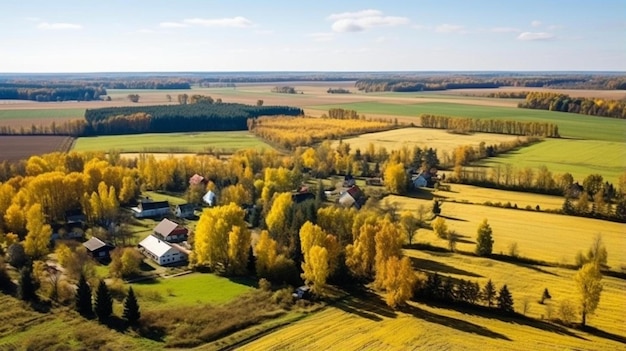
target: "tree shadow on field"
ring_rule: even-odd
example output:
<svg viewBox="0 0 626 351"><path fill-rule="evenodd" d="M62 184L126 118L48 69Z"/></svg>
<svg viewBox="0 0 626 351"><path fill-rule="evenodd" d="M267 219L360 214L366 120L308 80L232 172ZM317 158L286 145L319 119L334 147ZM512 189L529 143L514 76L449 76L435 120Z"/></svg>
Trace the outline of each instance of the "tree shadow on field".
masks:
<svg viewBox="0 0 626 351"><path fill-rule="evenodd" d="M442 215L438 215L438 217L445 218L443 219L454 221L468 222L468 220L459 218L453 217Z"/></svg>
<svg viewBox="0 0 626 351"><path fill-rule="evenodd" d="M582 330L590 334L598 337L615 341L624 344L626 344L626 337L620 335L614 334L598 329L594 327L587 326L583 328L582 329Z"/></svg>
<svg viewBox="0 0 626 351"><path fill-rule="evenodd" d="M333 305L338 308L346 312L360 316L360 317L369 319L373 321L382 321L383 317L390 318L396 318L397 314L382 301L379 295L373 293L365 290L350 291L350 297L342 300Z"/></svg>
<svg viewBox="0 0 626 351"><path fill-rule="evenodd" d="M437 324L468 333L480 335L494 339L498 339L512 341L510 338L505 335L495 332L485 327L459 319L445 316L433 313L412 305L408 305L400 309L404 312L412 315L416 318L424 320L428 322Z"/></svg>
<svg viewBox="0 0 626 351"><path fill-rule="evenodd" d="M482 275L457 268L451 266L444 263L439 262L432 260L422 258L410 257L413 268L421 271L425 270L439 273L440 274L449 274L462 275L470 277L478 278L483 277Z"/></svg>

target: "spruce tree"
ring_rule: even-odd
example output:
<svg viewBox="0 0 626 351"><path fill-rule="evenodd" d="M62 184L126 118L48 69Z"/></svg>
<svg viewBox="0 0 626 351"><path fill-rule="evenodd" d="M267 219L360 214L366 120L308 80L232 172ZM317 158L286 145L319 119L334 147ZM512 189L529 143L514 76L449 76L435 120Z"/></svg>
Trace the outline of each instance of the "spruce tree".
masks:
<svg viewBox="0 0 626 351"><path fill-rule="evenodd" d="M484 302L487 303L487 306L490 307L492 306L494 301L496 297L496 292L495 287L492 282L493 281L489 280L484 287L481 295Z"/></svg>
<svg viewBox="0 0 626 351"><path fill-rule="evenodd" d="M92 294L91 289L86 280L85 275L81 274L78 284L78 286L75 297L75 308L82 316L87 317L91 317L93 313L92 298Z"/></svg>
<svg viewBox="0 0 626 351"><path fill-rule="evenodd" d="M491 255L494 241L492 237L492 229L485 218L478 229L478 233L476 243L476 254L479 256L486 256Z"/></svg>
<svg viewBox="0 0 626 351"><path fill-rule="evenodd" d="M135 325L140 317L140 312L138 303L132 287L130 287L128 293L127 297L124 303L123 318L131 325Z"/></svg>
<svg viewBox="0 0 626 351"><path fill-rule="evenodd" d="M33 279L32 272L32 267L30 264L26 264L20 271L18 294L21 299L25 301L31 301L35 300L36 296L36 291L37 287Z"/></svg>
<svg viewBox="0 0 626 351"><path fill-rule="evenodd" d="M252 246L250 246L248 254L247 269L249 274L254 275L256 275L256 258L254 255L253 249Z"/></svg>
<svg viewBox="0 0 626 351"><path fill-rule="evenodd" d="M511 294L508 289L506 284L504 285L503 285L498 294L497 302L498 306L498 307L502 312L509 313L513 313L514 311L513 303L513 299Z"/></svg>
<svg viewBox="0 0 626 351"><path fill-rule="evenodd" d="M100 321L106 320L112 313L112 298L108 288L104 281L101 279L98 288L96 292L96 296L94 309L97 316Z"/></svg>

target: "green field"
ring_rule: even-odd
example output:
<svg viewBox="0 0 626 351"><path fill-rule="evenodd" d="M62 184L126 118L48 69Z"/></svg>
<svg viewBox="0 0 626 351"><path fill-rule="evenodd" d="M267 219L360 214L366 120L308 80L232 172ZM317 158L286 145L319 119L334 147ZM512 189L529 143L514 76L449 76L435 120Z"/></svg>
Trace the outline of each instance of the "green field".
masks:
<svg viewBox="0 0 626 351"><path fill-rule="evenodd" d="M48 119L57 118L72 119L70 118L82 119L85 113L85 109L77 108L69 108L67 109L5 109L0 109L0 122L6 122L11 120L30 119Z"/></svg>
<svg viewBox="0 0 626 351"><path fill-rule="evenodd" d="M128 153L155 152L172 153L198 153L212 150L221 150L225 152L232 152L240 149L251 148L270 148L270 146L246 131L234 131L230 132L215 132L181 133L149 134L109 136L85 137L77 139L73 151L104 151L115 150Z"/></svg>
<svg viewBox="0 0 626 351"><path fill-rule="evenodd" d="M418 116L424 113L485 119L508 119L537 122L550 122L558 125L561 136L572 138L623 142L626 137L626 121L616 119L557 112L516 108L483 106L451 103L390 104L375 102L357 102L359 103L333 104L307 106L307 108L321 110L328 110L332 108L340 108L356 110L361 114L376 114L406 116Z"/></svg>
<svg viewBox="0 0 626 351"><path fill-rule="evenodd" d="M572 174L577 181L581 183L586 176L597 173L603 176L604 180L617 184L618 179L626 170L626 142L615 142L588 140L558 139L549 139L542 142L493 158L489 158L482 161L478 165L492 167L499 165L511 164L516 169L527 167L537 169L544 164L554 175L568 172Z"/></svg>
<svg viewBox="0 0 626 351"><path fill-rule="evenodd" d="M241 283L211 274L194 273L183 276L132 283L133 287L143 301L147 308L155 309L202 304L220 304L225 303L240 295L253 289L251 286L253 282L242 278Z"/></svg>

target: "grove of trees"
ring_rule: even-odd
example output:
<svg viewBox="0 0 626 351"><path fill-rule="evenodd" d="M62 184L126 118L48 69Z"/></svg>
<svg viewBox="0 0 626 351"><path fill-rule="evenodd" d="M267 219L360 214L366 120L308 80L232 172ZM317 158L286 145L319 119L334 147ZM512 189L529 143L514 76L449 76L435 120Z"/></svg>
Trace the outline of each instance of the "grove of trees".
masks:
<svg viewBox="0 0 626 351"><path fill-rule="evenodd" d="M518 106L524 108L574 113L596 116L617 118L622 119L626 119L626 101L608 100L597 98L573 98L568 95L564 94L548 92L532 92L527 94L525 101Z"/></svg>

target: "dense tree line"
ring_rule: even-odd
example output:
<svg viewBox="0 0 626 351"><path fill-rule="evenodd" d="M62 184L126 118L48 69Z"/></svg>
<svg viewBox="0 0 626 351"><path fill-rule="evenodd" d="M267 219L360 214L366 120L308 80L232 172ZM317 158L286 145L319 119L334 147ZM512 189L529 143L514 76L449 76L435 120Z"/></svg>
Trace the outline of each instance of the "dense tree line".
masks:
<svg viewBox="0 0 626 351"><path fill-rule="evenodd" d="M478 132L517 135L551 137L556 138L560 137L558 130L558 126L554 123L526 122L510 120L501 120L453 117L427 114L420 114L420 123L422 127L429 128L447 129L456 132L461 133Z"/></svg>
<svg viewBox="0 0 626 351"><path fill-rule="evenodd" d="M608 100L597 98L573 98L568 95L548 92L531 92L526 96L526 100L517 106L524 108L574 113L597 116L626 119L626 101Z"/></svg>
<svg viewBox="0 0 626 351"><path fill-rule="evenodd" d="M275 93L292 94L296 94L297 92L294 87L288 86L277 86L273 88L272 88L271 92Z"/></svg>
<svg viewBox="0 0 626 351"><path fill-rule="evenodd" d="M190 82L185 80L174 80L166 79L168 80L158 79L149 79L145 80L124 80L106 81L98 82L110 89L177 89L191 89Z"/></svg>
<svg viewBox="0 0 626 351"><path fill-rule="evenodd" d="M486 97L494 98L517 99L525 99L529 93L530 92L524 91L503 91L499 92L496 92L487 94Z"/></svg>
<svg viewBox="0 0 626 351"><path fill-rule="evenodd" d="M367 92L378 92L387 91L402 92L462 89L496 88L505 86L526 87L539 87L581 89L596 89L613 90L626 89L626 77L615 75L599 75L585 74L575 75L569 74L537 76L529 76L522 74L498 74L493 74L409 74L372 78L361 78L354 84L359 90Z"/></svg>
<svg viewBox="0 0 626 351"><path fill-rule="evenodd" d="M85 117L87 124L84 135L93 135L125 134L159 132L215 131L246 130L248 119L261 116L276 115L284 115L295 116L304 113L299 108L284 106L257 106L229 103L216 104L202 103L170 105L131 107L116 107L86 110Z"/></svg>
<svg viewBox="0 0 626 351"><path fill-rule="evenodd" d="M327 93L332 94L349 94L351 93L350 90L341 88L329 88L327 91Z"/></svg>
<svg viewBox="0 0 626 351"><path fill-rule="evenodd" d="M80 101L99 100L101 95L106 95L106 89L102 87L88 86L40 86L36 87L22 86L12 86L9 84L0 84L0 100L11 99L29 100L42 102L75 100Z"/></svg>

